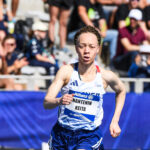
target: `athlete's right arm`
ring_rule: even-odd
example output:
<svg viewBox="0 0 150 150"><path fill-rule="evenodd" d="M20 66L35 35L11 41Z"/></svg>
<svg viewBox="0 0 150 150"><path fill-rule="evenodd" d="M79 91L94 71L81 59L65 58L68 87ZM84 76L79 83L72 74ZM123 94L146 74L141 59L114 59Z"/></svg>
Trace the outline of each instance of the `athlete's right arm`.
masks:
<svg viewBox="0 0 150 150"><path fill-rule="evenodd" d="M61 89L64 85L66 85L70 78L70 74L72 73L72 67L69 65L64 65L66 66L62 66L57 73L55 78L49 88L44 100L44 108L48 109L52 109L56 107L61 104L69 104L69 101L71 101L72 97L71 95L67 94L62 97L58 98L56 98Z"/></svg>

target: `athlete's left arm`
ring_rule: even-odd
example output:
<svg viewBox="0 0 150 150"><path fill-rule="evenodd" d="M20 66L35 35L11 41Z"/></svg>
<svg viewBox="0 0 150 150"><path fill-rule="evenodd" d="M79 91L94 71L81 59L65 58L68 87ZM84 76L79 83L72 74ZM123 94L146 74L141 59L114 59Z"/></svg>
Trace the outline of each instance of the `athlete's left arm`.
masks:
<svg viewBox="0 0 150 150"><path fill-rule="evenodd" d="M115 97L116 102L115 106L115 110L110 126L110 135L111 133L112 137L116 137L120 135L121 130L119 126L119 121L122 110L124 105L126 92L125 87L121 80L111 71L104 70L102 74L102 76L105 83L106 81L106 85L108 85L114 90L116 94L116 99Z"/></svg>

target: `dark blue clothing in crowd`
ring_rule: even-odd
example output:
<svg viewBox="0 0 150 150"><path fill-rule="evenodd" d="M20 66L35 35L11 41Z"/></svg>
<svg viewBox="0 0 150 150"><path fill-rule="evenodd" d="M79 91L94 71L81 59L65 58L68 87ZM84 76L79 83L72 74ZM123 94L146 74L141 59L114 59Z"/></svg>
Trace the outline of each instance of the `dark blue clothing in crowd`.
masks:
<svg viewBox="0 0 150 150"><path fill-rule="evenodd" d="M29 62L29 65L34 66L40 66L45 68L47 72L47 74L51 75L55 75L58 70L58 67L55 65L48 62L40 61L36 59L36 55L38 54L42 55L42 54L44 50L42 43L42 41L37 40L35 37L31 39L27 45L26 52L26 56ZM55 69L52 69L53 68ZM51 71L52 70L54 71Z"/></svg>
<svg viewBox="0 0 150 150"><path fill-rule="evenodd" d="M4 25L4 21L0 21L0 30L2 30L6 32L4 33L8 33L7 30L7 29Z"/></svg>
<svg viewBox="0 0 150 150"><path fill-rule="evenodd" d="M14 52L12 53L10 58L6 57L7 65L10 66L14 64L15 60L19 59L18 58L18 56L16 52Z"/></svg>
<svg viewBox="0 0 150 150"><path fill-rule="evenodd" d="M128 75L129 77L142 78L150 78L150 66L144 67L142 67L138 66L135 62L133 63L132 64L130 68L129 67ZM145 92L149 92L150 90L150 83L146 83L145 81L144 86L144 90ZM133 91L134 85L135 84L131 83L131 91Z"/></svg>
<svg viewBox="0 0 150 150"><path fill-rule="evenodd" d="M41 54L42 55L43 50L42 43L38 40L36 38L32 38L27 45L26 54L26 55L30 62L32 59L37 59L34 57L38 54Z"/></svg>

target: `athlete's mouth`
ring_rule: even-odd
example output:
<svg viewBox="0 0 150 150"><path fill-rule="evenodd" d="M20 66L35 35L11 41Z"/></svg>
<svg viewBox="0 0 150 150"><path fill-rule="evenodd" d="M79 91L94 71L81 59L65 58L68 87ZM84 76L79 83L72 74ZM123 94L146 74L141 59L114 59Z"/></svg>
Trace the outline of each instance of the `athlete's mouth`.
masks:
<svg viewBox="0 0 150 150"><path fill-rule="evenodd" d="M91 57L86 56L82 57L85 59L89 59Z"/></svg>
<svg viewBox="0 0 150 150"><path fill-rule="evenodd" d="M83 57L84 62L85 61L89 61L90 57L85 57L87 56Z"/></svg>

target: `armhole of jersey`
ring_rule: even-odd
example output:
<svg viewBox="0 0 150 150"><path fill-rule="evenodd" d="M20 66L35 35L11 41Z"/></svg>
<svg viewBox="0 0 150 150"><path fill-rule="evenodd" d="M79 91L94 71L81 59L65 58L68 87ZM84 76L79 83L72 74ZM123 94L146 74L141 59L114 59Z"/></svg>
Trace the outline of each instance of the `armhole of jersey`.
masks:
<svg viewBox="0 0 150 150"><path fill-rule="evenodd" d="M101 73L100 72L100 69L98 65L96 65L97 72Z"/></svg>

